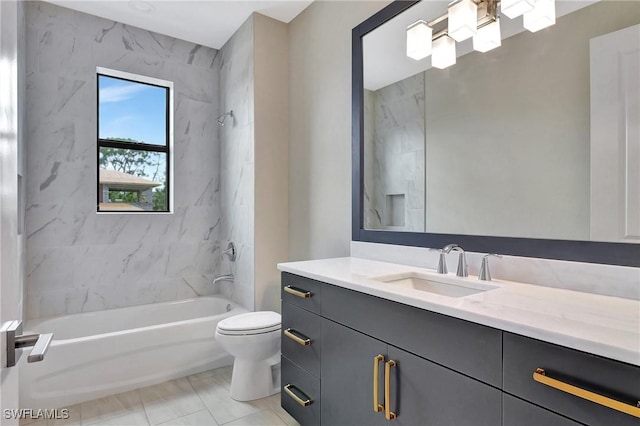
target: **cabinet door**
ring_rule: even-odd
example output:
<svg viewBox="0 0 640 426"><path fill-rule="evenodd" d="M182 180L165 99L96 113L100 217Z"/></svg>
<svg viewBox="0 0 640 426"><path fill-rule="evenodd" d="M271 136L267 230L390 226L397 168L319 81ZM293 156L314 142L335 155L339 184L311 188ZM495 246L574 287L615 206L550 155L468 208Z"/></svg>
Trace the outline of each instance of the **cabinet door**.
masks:
<svg viewBox="0 0 640 426"><path fill-rule="evenodd" d="M323 318L321 338L323 342L322 348L321 387L321 398L322 402L321 411L322 424L334 426L349 425L365 425L372 426L385 424L384 412L373 412L373 375L374 357L379 354L385 355L387 347L385 343ZM379 388L379 403L383 404L384 395L383 391L384 365L383 360L378 368Z"/></svg>
<svg viewBox="0 0 640 426"><path fill-rule="evenodd" d="M444 426L453 425L495 426L501 424L501 391L483 383L389 345L388 350L389 359L396 361L396 366L391 369L391 409L398 417L392 422L398 425Z"/></svg>
<svg viewBox="0 0 640 426"><path fill-rule="evenodd" d="M538 426L542 425L547 426L580 426L580 424L569 419L542 408L521 400L505 393L503 395L503 426Z"/></svg>

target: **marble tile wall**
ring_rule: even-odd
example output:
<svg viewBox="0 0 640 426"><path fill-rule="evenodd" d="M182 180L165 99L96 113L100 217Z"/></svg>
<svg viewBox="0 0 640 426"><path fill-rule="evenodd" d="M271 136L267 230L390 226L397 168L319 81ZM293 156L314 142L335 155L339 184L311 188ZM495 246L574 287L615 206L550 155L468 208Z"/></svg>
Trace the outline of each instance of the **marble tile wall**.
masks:
<svg viewBox="0 0 640 426"><path fill-rule="evenodd" d="M219 67L213 64L218 51L212 49L42 2L26 2L26 73L27 124L26 253L27 319L98 310L211 294L219 290L210 284L219 268L221 215L220 206L220 145L215 117L219 114ZM96 214L96 70L98 66L174 81L174 214ZM246 114L237 106L239 120L246 120Z"/></svg>
<svg viewBox="0 0 640 426"><path fill-rule="evenodd" d="M220 232L221 247L226 248L228 241L234 241L237 251L237 259L233 264L225 258L220 266L220 274L232 273L235 277L234 284L224 283L220 286L224 294L248 309L253 310L255 302L254 287L255 272L254 263L254 207L255 199L254 176L255 172L254 159L254 17L250 16L245 22L220 50L214 64L220 75L219 105L221 113L233 110L234 118L226 121L224 126L219 128L221 145L220 168L221 178L220 197L222 218Z"/></svg>
<svg viewBox="0 0 640 426"><path fill-rule="evenodd" d="M365 177L365 207L369 217L365 220L372 229L391 229L409 231L425 231L425 134L424 73L420 73L400 81L365 95L365 112L369 120L373 120L373 125L365 123L365 141L369 140L370 154L365 154L365 176L369 172L370 178ZM404 202L404 221L400 225L392 221L387 200L389 195L402 195Z"/></svg>
<svg viewBox="0 0 640 426"><path fill-rule="evenodd" d="M18 23L17 46L18 98L18 174L20 177L18 184L18 262L18 284L20 287L19 307L18 311L21 319L26 319L25 301L26 287L25 271L26 267L26 240L24 230L24 214L26 207L25 191L27 178L26 173L26 70L26 53L25 55L26 36L25 4L18 1L17 6Z"/></svg>
<svg viewBox="0 0 640 426"><path fill-rule="evenodd" d="M536 258L513 256L505 256L501 259L491 258L490 263L490 270L493 278L557 288L624 298L640 300L640 268ZM351 256L406 265L436 269L438 262L438 253L427 248L351 241ZM466 252L469 274L478 275L482 258L485 253ZM446 256L449 271L455 271L459 255L453 252Z"/></svg>

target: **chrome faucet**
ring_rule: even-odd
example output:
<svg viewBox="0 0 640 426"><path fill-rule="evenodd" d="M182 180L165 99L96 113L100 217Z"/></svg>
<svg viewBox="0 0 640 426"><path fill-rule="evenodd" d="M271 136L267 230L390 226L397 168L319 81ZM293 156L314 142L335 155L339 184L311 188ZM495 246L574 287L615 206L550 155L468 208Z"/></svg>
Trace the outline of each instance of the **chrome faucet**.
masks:
<svg viewBox="0 0 640 426"><path fill-rule="evenodd" d="M216 277L213 281L213 284L216 284L222 281L234 282L234 276L231 274L227 274L229 275L224 275Z"/></svg>
<svg viewBox="0 0 640 426"><path fill-rule="evenodd" d="M459 252L458 264L457 269L456 276L461 277L468 277L468 269L467 267L465 251L461 247L456 245L456 246L451 249L455 251Z"/></svg>
<svg viewBox="0 0 640 426"><path fill-rule="evenodd" d="M497 258L501 258L504 256L497 254L488 254L484 256L483 255L480 272L477 279L487 281L491 281L491 274L490 274L488 258L492 256Z"/></svg>
<svg viewBox="0 0 640 426"><path fill-rule="evenodd" d="M438 251L439 255L439 260L437 268L437 273L442 274L447 274L448 272L446 261L446 255L450 253L454 248L459 246L456 244L449 244L441 249L429 249L432 251Z"/></svg>

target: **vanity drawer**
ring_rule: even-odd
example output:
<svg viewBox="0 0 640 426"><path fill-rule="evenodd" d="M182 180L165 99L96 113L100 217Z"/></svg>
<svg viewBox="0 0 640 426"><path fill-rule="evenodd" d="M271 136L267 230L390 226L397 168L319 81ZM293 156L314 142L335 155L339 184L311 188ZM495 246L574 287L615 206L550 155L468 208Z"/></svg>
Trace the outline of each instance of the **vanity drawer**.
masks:
<svg viewBox="0 0 640 426"><path fill-rule="evenodd" d="M547 410L524 401L503 392L503 421L502 426L538 426L542 425L549 426L580 426L580 424L574 421Z"/></svg>
<svg viewBox="0 0 640 426"><path fill-rule="evenodd" d="M320 316L285 302L282 302L282 331L281 350L283 355L316 377L320 377L320 359L321 337L321 320Z"/></svg>
<svg viewBox="0 0 640 426"><path fill-rule="evenodd" d="M579 389L584 389L594 393L625 402L634 408L640 398L640 367L602 358L591 354L504 332L504 391L588 425L640 425L640 418L607 407L605 399L599 399L599 404L555 388L559 386L574 392ZM544 383L534 380L534 373L539 368L544 370L545 375L535 377L548 383ZM563 383L570 384L573 388L567 388Z"/></svg>
<svg viewBox="0 0 640 426"><path fill-rule="evenodd" d="M502 331L462 320L327 284L323 288L323 316L380 340L457 371L498 388L502 387Z"/></svg>
<svg viewBox="0 0 640 426"><path fill-rule="evenodd" d="M303 426L321 424L320 417L321 410L320 397L320 381L316 378L290 361L284 356L281 357L281 382L282 386L281 401L281 406ZM307 405L302 404L304 400L308 400ZM295 396L290 395L291 391Z"/></svg>
<svg viewBox="0 0 640 426"><path fill-rule="evenodd" d="M325 285L318 281L285 272L281 273L281 288L282 286L281 297L282 301L287 302L315 313L320 313L320 304L321 288Z"/></svg>

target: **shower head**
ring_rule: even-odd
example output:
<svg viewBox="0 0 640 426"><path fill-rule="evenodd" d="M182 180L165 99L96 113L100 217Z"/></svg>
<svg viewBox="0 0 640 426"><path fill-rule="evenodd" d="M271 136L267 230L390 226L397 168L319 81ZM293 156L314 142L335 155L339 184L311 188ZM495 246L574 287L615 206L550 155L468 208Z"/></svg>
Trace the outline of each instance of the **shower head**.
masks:
<svg viewBox="0 0 640 426"><path fill-rule="evenodd" d="M218 123L221 127L224 126L226 118L229 117L233 118L234 117L233 112L233 110L230 110L230 111L223 114L218 117L217 120Z"/></svg>

